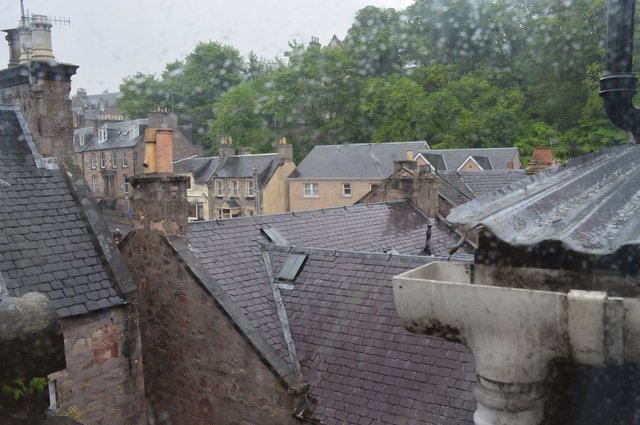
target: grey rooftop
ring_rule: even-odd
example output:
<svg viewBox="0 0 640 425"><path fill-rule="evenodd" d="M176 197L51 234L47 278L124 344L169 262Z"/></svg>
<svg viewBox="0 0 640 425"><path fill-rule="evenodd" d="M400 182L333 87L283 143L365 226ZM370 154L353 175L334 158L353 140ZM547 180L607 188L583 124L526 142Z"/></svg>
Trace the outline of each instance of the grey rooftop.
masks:
<svg viewBox="0 0 640 425"><path fill-rule="evenodd" d="M17 297L30 292L38 292L47 296L60 316L65 317L122 304L123 300L118 294L96 247L97 243L60 171L56 169L37 168L33 155L26 141L27 137L18 118L18 112L12 107L0 106L0 178L10 186L0 188L0 272L4 277L10 295Z"/></svg>

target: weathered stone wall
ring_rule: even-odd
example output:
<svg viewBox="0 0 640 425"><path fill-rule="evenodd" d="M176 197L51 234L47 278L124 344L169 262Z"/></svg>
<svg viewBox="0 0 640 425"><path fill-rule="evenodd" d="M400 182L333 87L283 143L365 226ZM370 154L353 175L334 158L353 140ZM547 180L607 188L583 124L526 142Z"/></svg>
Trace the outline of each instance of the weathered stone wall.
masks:
<svg viewBox="0 0 640 425"><path fill-rule="evenodd" d="M163 424L192 424L283 425L299 423L291 415L303 395L290 394L281 382L259 357L248 341L223 312L208 288L189 271L189 266L158 232L138 231L123 242L123 255L139 285L139 300L145 370L145 389L150 423Z"/></svg>
<svg viewBox="0 0 640 425"><path fill-rule="evenodd" d="M81 316L62 319L67 369L50 375L50 379L55 380L60 413L69 412L77 412L80 422L86 425L142 425L147 423L145 407L140 335L130 307L125 306Z"/></svg>

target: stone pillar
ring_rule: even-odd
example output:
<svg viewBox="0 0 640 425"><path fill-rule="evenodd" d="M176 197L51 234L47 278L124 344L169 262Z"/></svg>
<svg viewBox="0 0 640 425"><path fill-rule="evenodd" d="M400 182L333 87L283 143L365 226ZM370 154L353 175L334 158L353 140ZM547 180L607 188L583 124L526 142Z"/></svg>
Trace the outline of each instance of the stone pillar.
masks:
<svg viewBox="0 0 640 425"><path fill-rule="evenodd" d="M177 236L186 241L188 218L188 204L186 192L189 177L185 176L169 174L145 174L129 178L128 180L133 186L133 212L132 223L135 230L143 229L148 231L157 230L169 236Z"/></svg>

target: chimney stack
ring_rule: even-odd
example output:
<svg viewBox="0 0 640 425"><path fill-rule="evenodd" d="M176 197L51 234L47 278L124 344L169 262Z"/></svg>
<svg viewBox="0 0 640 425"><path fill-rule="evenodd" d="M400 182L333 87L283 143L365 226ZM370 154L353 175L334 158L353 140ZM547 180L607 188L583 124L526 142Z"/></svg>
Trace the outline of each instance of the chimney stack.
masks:
<svg viewBox="0 0 640 425"><path fill-rule="evenodd" d="M20 65L20 37L19 30L16 28L12 29L4 30L7 34L5 38L7 40L9 47L9 60L8 67L11 68Z"/></svg>
<svg viewBox="0 0 640 425"><path fill-rule="evenodd" d="M27 65L32 61L49 63L56 60L53 54L52 46L51 31L52 24L48 17L44 15L40 15L32 14L31 17L26 19L27 22L20 29L20 42L21 48L20 63Z"/></svg>
<svg viewBox="0 0 640 425"><path fill-rule="evenodd" d="M280 160L284 162L291 162L293 159L293 145L287 144L286 137L281 137L277 149L277 155Z"/></svg>
<svg viewBox="0 0 640 425"><path fill-rule="evenodd" d="M55 63L51 46L51 22L46 16L33 15L22 23L19 28L6 30L10 53L9 68L0 71L0 103L4 103L18 105L26 120L38 151L45 158L58 158L58 162L74 158L73 135L73 115L69 94L71 90L71 77L75 74L78 67L74 65Z"/></svg>
<svg viewBox="0 0 640 425"><path fill-rule="evenodd" d="M232 138L229 136L223 136L221 139L219 149L219 156L221 161L230 156L234 155L235 151Z"/></svg>
<svg viewBox="0 0 640 425"><path fill-rule="evenodd" d="M147 128L144 135L145 147L144 174L127 179L133 186L133 198L132 203L134 212L132 222L134 229L139 230L151 231L155 230L170 236L175 236L186 240L188 219L187 185L190 180L188 176L173 175L173 128L164 128ZM162 120L153 123L163 123Z"/></svg>

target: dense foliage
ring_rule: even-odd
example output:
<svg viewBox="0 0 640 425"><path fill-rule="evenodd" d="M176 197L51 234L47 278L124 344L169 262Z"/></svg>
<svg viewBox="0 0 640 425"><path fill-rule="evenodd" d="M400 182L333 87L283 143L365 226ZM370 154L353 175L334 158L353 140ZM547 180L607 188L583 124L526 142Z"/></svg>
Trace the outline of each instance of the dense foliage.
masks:
<svg viewBox="0 0 640 425"><path fill-rule="evenodd" d="M193 123L213 153L220 137L227 135L254 152L273 151L277 138L285 135L294 146L297 160L303 157L315 144L425 140L435 148L518 146L526 159L535 146L553 146L557 156L566 158L627 141L627 136L608 123L597 91L604 53L606 4L604 0L418 0L402 11L367 6L359 11L341 47L291 44L285 58L266 61L251 53L245 61L235 48L215 42L200 43L184 60L168 64L161 77L139 74L126 78L121 87L121 110L134 119L160 106L175 110L183 122Z"/></svg>

